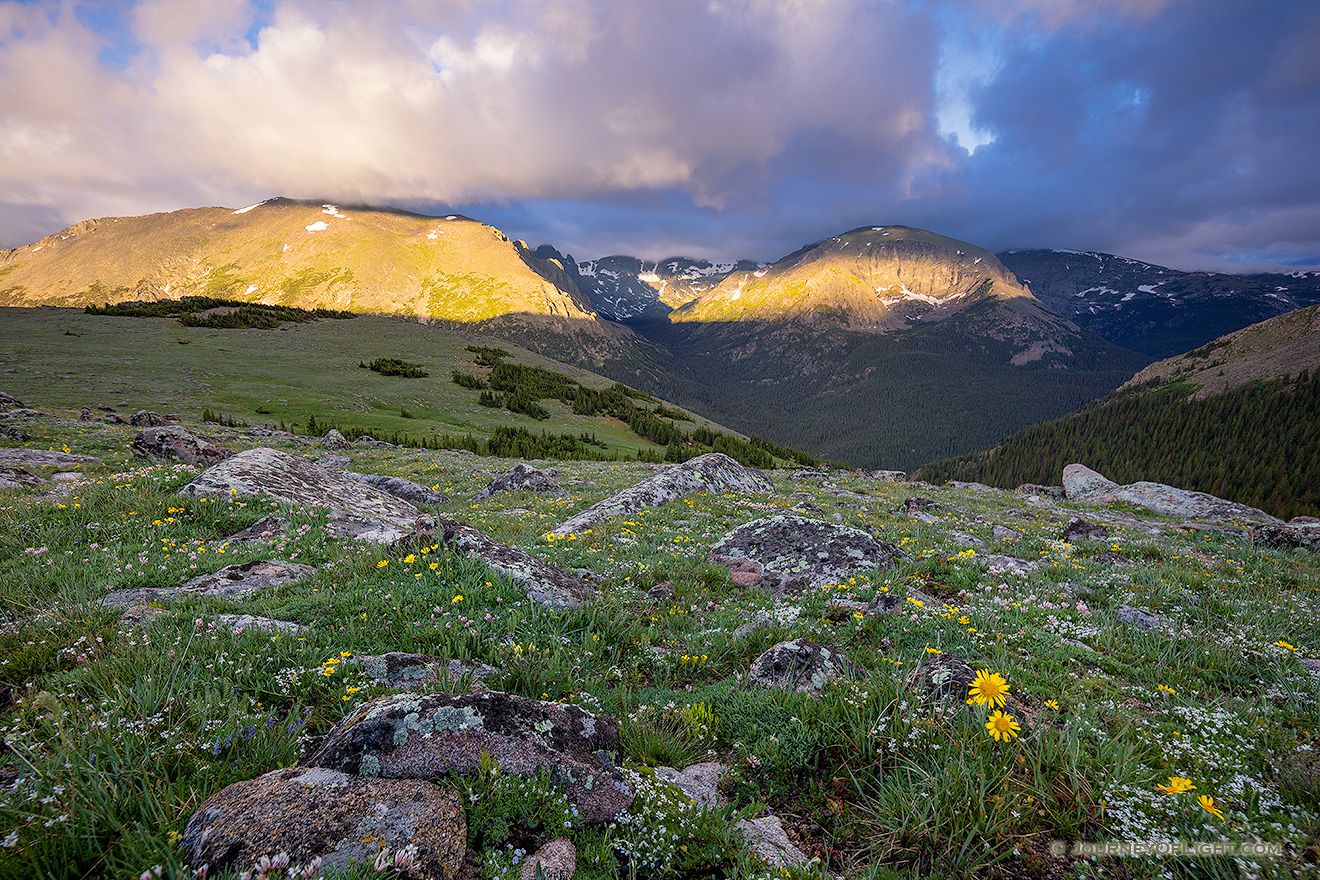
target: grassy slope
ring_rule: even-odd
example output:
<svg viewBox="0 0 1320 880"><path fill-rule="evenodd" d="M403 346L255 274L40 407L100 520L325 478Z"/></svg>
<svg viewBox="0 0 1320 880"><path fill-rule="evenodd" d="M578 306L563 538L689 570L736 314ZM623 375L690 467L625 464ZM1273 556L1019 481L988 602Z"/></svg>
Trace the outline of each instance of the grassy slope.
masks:
<svg viewBox="0 0 1320 880"><path fill-rule="evenodd" d="M480 375L467 344L496 344L514 351L513 361L566 373L588 387L606 387L610 381L496 340L472 339L408 319L373 316L282 325L278 330L220 330L184 327L174 320L87 315L74 309L0 309L0 384L19 399L75 410L83 406L111 405L126 415L144 408L196 418L208 407L249 423L305 423L309 415L384 431L465 433L486 437L496 425L520 425L535 433L594 433L616 451L631 454L635 449L662 450L613 418L575 416L559 400L542 403L553 415L545 422L478 405L479 392L452 384L452 369ZM407 379L381 376L357 365L379 357L395 357L425 366L431 374L426 378ZM406 407L417 419L403 419L399 408ZM695 415L693 426L715 424Z"/></svg>
<svg viewBox="0 0 1320 880"><path fill-rule="evenodd" d="M470 561L410 548L387 551L325 541L320 514L287 510L294 528L270 547L226 547L222 538L271 510L256 499L211 503L172 494L192 474L131 461L125 452L128 430L102 425L42 421L28 424L35 446L93 454L106 460L66 494L0 491L0 723L8 748L0 758L0 877L126 877L158 864L178 877L177 835L201 800L229 783L292 763L353 706L388 692L342 659L400 649L480 659L502 668L494 688L609 711L621 724L623 766L683 765L713 754L732 766L723 788L737 814L770 805L819 866L851 878L1157 877L1171 868L1199 877L1242 877L1229 858L1053 860L1050 840L1257 839L1288 842L1285 860L1245 863L1280 878L1311 869L1303 850L1320 836L1319 685L1296 659L1320 654L1320 566L1315 555L1255 549L1226 534L1118 528L1105 543L1062 544L1057 517L1094 514L1072 505L1032 521L1020 496L888 483L836 473L776 472L774 495L699 494L562 541L545 541L546 527L650 473L637 464L567 463L560 468L570 500L520 495L465 500L509 462L395 450L352 450L355 470L409 476L448 491L454 502L441 510L565 567L590 567L602 592L581 611L531 611L511 586ZM656 793L609 837L530 815L528 799L498 794L501 782L484 778L460 785L473 845L493 878L510 865L506 843L526 846L565 832L577 843L580 880L632 877L622 852L646 854L639 877L762 876L717 816L662 805ZM793 503L803 492L824 518L876 531L912 551L914 561L799 598L733 587L726 572L703 562L708 549L729 528ZM190 600L144 630L120 630L115 613L94 601L108 589L172 584L227 563L273 557L326 566L309 581L230 601ZM818 700L742 687L750 660L775 642L795 636L836 645L872 674L869 681L831 688ZM954 698L943 711L901 684L907 672L940 650L1006 677L1023 735L996 743L984 728L987 711ZM208 627L217 612L258 613L311 626L302 639ZM953 538L956 530L1042 566L1027 578L995 573ZM902 598L904 613L864 619L826 607L826 597L863 601L882 592ZM1117 621L1123 603L1167 615L1178 634L1145 633ZM894 513L916 492L944 505L931 525ZM675 600L647 601L643 591L665 579L675 584ZM990 530L1002 522L1023 533L1019 543L996 540ZM497 809L519 832L510 840L486 819ZM1157 788L1186 776L1197 790L1176 796ZM761 614L770 621L747 637L733 631ZM1098 556L1108 550L1139 564L1121 568ZM1197 806L1197 795L1212 797L1222 820Z"/></svg>

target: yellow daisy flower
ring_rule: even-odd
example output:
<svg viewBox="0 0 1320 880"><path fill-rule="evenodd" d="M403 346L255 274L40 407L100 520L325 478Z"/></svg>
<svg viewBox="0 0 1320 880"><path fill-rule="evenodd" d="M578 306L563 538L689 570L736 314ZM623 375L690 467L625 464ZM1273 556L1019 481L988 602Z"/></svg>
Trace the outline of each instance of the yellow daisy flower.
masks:
<svg viewBox="0 0 1320 880"><path fill-rule="evenodd" d="M1006 742L1017 736L1020 726L1012 716L996 710L987 722L986 727L991 736L997 741L1002 740Z"/></svg>
<svg viewBox="0 0 1320 880"><path fill-rule="evenodd" d="M969 689L969 697L967 701L969 704L974 702L978 705L988 705L992 707L1004 707L1005 699L1009 692L1009 687L1005 679L997 673L990 673L988 669L982 669L977 671L976 675Z"/></svg>

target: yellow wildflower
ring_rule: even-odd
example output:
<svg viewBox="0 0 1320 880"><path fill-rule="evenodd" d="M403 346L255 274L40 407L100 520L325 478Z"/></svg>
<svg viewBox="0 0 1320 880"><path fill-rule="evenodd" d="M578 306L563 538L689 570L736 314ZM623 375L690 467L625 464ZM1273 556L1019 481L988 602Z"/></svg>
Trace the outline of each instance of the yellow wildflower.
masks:
<svg viewBox="0 0 1320 880"><path fill-rule="evenodd" d="M974 702L978 705L988 705L992 707L1001 707L1005 705L1005 699L1009 692L1009 687L1005 679L997 673L990 673L988 669L982 669L977 671L976 675L969 689L969 697L967 701L969 704Z"/></svg>

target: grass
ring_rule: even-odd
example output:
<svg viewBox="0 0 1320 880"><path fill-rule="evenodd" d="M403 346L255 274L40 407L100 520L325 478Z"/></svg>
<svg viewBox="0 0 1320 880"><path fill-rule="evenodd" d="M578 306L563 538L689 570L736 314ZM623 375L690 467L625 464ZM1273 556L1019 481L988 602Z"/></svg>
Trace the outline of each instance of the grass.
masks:
<svg viewBox="0 0 1320 880"><path fill-rule="evenodd" d="M524 493L467 501L510 461L405 449L353 448L354 470L409 477L446 493L452 502L438 510L567 569L589 568L600 593L581 609L545 611L479 564L429 546L387 550L329 541L314 510L282 510L292 526L268 546L227 545L224 538L277 508L256 498L212 502L174 494L196 471L131 459L131 429L56 418L25 423L34 447L97 455L65 493L0 492L0 878L134 877L158 864L163 876L187 877L173 844L198 804L227 785L294 762L352 707L390 691L351 662L355 656L399 650L484 661L502 670L490 687L610 713L621 726L621 764L643 792L625 820L604 829L570 828L587 879L769 877L730 825L770 807L814 862L791 876L902 877L1285 877L1314 870L1320 824L1316 814L1320 679L1298 663L1320 652L1320 568L1314 555L1256 549L1227 534L1115 529L1101 547L1059 541L1062 524L1009 514L1029 507L1019 495L885 482L835 471L773 471L774 494L698 494L558 540L545 534L572 513L650 475L640 463L555 462L567 500ZM733 527L794 504L803 492L822 513L901 544L914 560L795 598L738 588L704 556ZM564 823L565 800L551 780L482 773L459 781L477 865L486 880L512 879L520 855ZM175 585L187 577L259 557L318 565L314 577L237 600L185 599L148 625L128 630L97 599L113 589ZM817 697L745 688L750 661L777 641L798 636L837 646L872 674L869 680L836 684ZM989 736L986 707L931 701L905 684L909 671L942 650L1007 678L1020 735L1001 742ZM1282 859L1051 857L1051 841L1163 841L1281 841ZM725 811L696 812L652 770L714 757L727 763ZM302 635L226 631L215 615L240 611L307 625ZM1173 634L1138 631L1117 621L1115 608L1126 603L1165 616ZM902 612L861 619L836 603L897 596ZM983 562L991 551L1037 561L1029 575L998 574ZM939 502L933 525L908 519L900 508L915 493ZM1108 549L1141 564L1122 568L1095 558ZM1197 787L1180 795L1159 789L1177 775ZM666 580L676 597L653 602L643 594ZM1023 533L1015 544L992 537L997 522ZM951 533L975 536L986 549L970 553ZM226 441L238 449L255 442L232 430ZM1197 804L1206 794L1223 819Z"/></svg>

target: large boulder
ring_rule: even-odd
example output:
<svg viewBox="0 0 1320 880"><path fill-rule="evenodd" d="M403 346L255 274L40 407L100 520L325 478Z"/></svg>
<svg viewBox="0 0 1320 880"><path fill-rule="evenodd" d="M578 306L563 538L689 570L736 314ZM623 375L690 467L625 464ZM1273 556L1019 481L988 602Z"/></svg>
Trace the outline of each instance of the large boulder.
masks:
<svg viewBox="0 0 1320 880"><path fill-rule="evenodd" d="M180 425L145 428L137 434L129 448L136 456L160 460L173 458L188 464L206 467L213 465L234 455L232 450L210 442Z"/></svg>
<svg viewBox="0 0 1320 880"><path fill-rule="evenodd" d="M21 467L14 467L6 465L0 465L0 489L43 486L48 482L43 478L33 474Z"/></svg>
<svg viewBox="0 0 1320 880"><path fill-rule="evenodd" d="M323 767L355 775L393 779L441 780L453 770L463 775L477 771L484 753L494 759L502 772L530 777L542 768L550 768L587 824L605 823L630 806L636 793L627 777L600 756L619 753L618 725L607 715L592 715L575 706L541 701L495 691L467 695L407 694L384 697L362 704L330 730L318 751L301 762L303 766Z"/></svg>
<svg viewBox="0 0 1320 880"><path fill-rule="evenodd" d="M760 564L762 582L783 591L793 591L842 581L858 573L892 566L911 557L895 545L877 539L861 529L793 515L771 515L740 526L723 537L709 552L709 561L735 568L744 559Z"/></svg>
<svg viewBox="0 0 1320 880"><path fill-rule="evenodd" d="M53 451L23 448L0 448L0 464L12 467L67 467L100 463L100 459L92 456Z"/></svg>
<svg viewBox="0 0 1320 880"><path fill-rule="evenodd" d="M343 475L348 478L371 486L415 505L434 506L447 504L449 500L445 495L413 481L399 477L358 473L344 470Z"/></svg>
<svg viewBox="0 0 1320 880"><path fill-rule="evenodd" d="M1320 551L1320 525L1303 523L1296 525L1266 525L1251 530L1252 545L1283 550L1304 549L1314 552Z"/></svg>
<svg viewBox="0 0 1320 880"><path fill-rule="evenodd" d="M1123 503L1148 509L1159 515L1205 520L1229 519L1279 523L1278 519L1250 506L1226 500L1213 495L1148 481L1140 481L1125 485L1117 484L1081 464L1070 464L1064 469L1063 482L1068 501L1093 504Z"/></svg>
<svg viewBox="0 0 1320 880"><path fill-rule="evenodd" d="M524 463L518 463L490 482L473 497L473 501L480 501L494 494L504 492L533 492L567 497L568 493L558 483L542 472Z"/></svg>
<svg viewBox="0 0 1320 880"><path fill-rule="evenodd" d="M0 392L0 413L6 412L17 409L25 409L26 405L20 400L5 392Z"/></svg>
<svg viewBox="0 0 1320 880"><path fill-rule="evenodd" d="M426 523L419 510L408 502L338 472L274 449L258 447L238 454L208 469L182 488L181 493L204 497L227 497L231 495L260 495L301 507L320 507L330 510L330 531L335 535L383 543L393 543L423 527Z"/></svg>
<svg viewBox="0 0 1320 880"><path fill-rule="evenodd" d="M171 414L163 414L152 411L141 410L130 417L129 424L135 427L157 427L169 425L177 425L180 420L179 416Z"/></svg>
<svg viewBox="0 0 1320 880"><path fill-rule="evenodd" d="M257 778L234 783L206 800L190 819L178 844L187 863L195 867L208 864L212 875L226 869L249 869L261 857L287 853L291 864L305 864L319 857L325 869L341 870L355 864L372 864L383 847L396 851L416 847L417 877L435 880L453 880L466 852L466 825L456 792L431 782L412 779L363 778L313 766L276 770Z"/></svg>
<svg viewBox="0 0 1320 880"><path fill-rule="evenodd" d="M274 560L255 560L250 562L226 566L215 572L195 577L176 587L154 588L150 587L116 590L106 594L102 600L105 604L117 607L168 601L187 596L230 598L241 596L279 585L293 583L306 578L316 571L312 566Z"/></svg>
<svg viewBox="0 0 1320 880"><path fill-rule="evenodd" d="M651 477L600 502L568 519L550 533L560 537L584 531L596 523L609 518L631 515L643 509L664 504L694 492L720 492L730 490L745 493L768 493L773 491L773 485L760 470L748 467L721 453L709 453L670 467Z"/></svg>
<svg viewBox="0 0 1320 880"><path fill-rule="evenodd" d="M592 593L592 587L587 581L514 547L502 543L461 521L438 518L436 535L437 541L458 554L469 553L480 559L495 572L509 578L524 590L531 601L538 605L563 608L579 607Z"/></svg>

